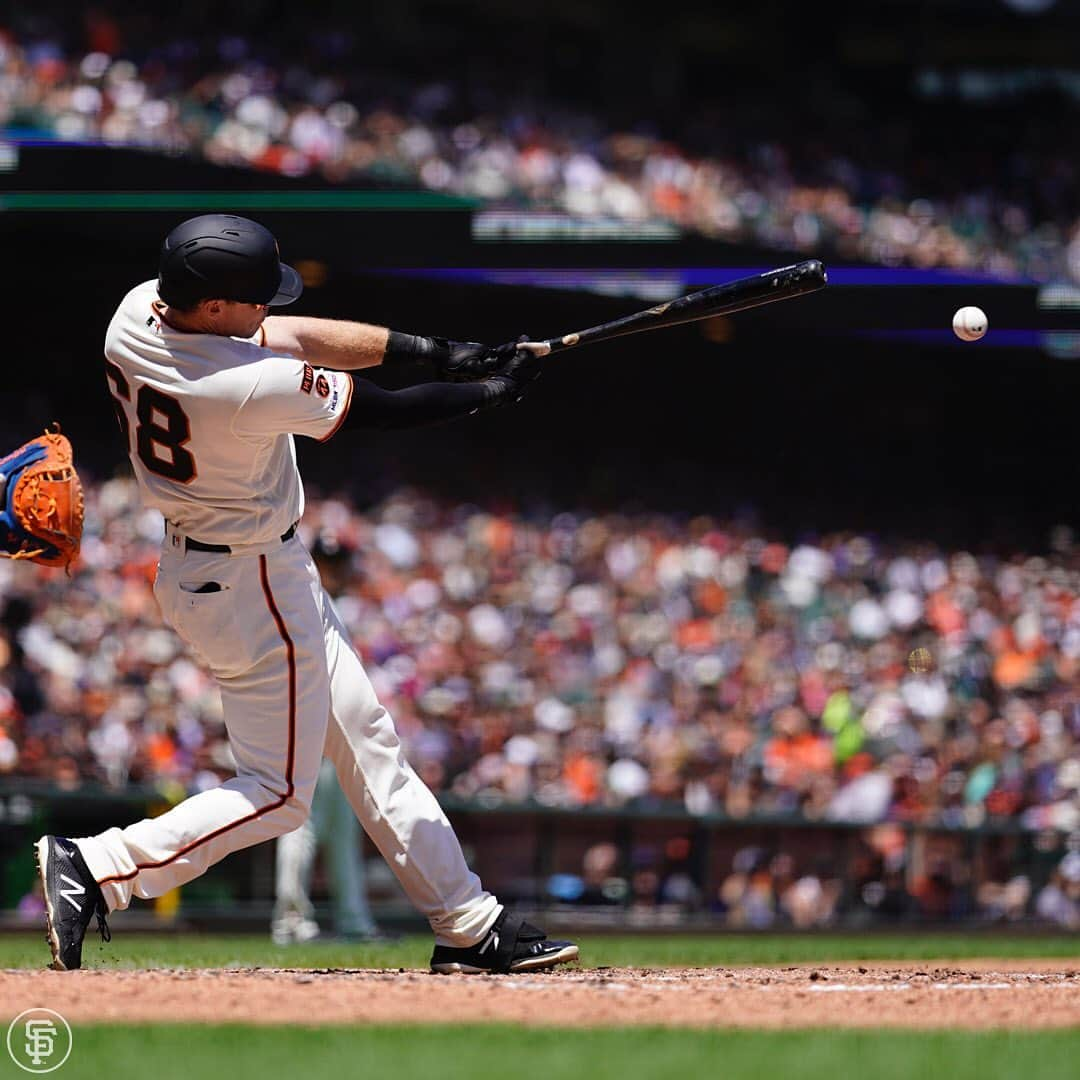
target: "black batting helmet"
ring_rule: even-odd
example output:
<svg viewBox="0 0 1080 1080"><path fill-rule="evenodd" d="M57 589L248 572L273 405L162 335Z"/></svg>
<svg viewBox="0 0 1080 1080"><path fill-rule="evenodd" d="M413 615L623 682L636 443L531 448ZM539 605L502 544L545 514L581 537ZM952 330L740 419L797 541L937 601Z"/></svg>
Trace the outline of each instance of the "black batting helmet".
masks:
<svg viewBox="0 0 1080 1080"><path fill-rule="evenodd" d="M301 295L304 286L296 269L280 262L278 246L271 232L255 221L234 215L210 214L188 219L172 230L162 244L159 263L158 293L166 303L181 308L189 308L202 299L223 299L274 306L289 305Z"/></svg>

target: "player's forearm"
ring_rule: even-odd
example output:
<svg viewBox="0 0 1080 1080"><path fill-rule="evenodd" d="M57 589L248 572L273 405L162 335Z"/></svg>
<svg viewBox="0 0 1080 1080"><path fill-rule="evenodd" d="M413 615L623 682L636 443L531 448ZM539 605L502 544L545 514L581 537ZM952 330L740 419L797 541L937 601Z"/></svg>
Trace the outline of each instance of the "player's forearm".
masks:
<svg viewBox="0 0 1080 1080"><path fill-rule="evenodd" d="M358 322L298 316L271 316L263 323L266 333L266 348L288 353L315 366L346 370L357 370L381 364L386 352L388 333L387 328Z"/></svg>
<svg viewBox="0 0 1080 1080"><path fill-rule="evenodd" d="M354 425L384 430L424 426L458 418L499 403L507 396L508 390L500 381L492 380L463 384L425 383L397 391L385 390L364 379L356 379L354 385L349 421Z"/></svg>

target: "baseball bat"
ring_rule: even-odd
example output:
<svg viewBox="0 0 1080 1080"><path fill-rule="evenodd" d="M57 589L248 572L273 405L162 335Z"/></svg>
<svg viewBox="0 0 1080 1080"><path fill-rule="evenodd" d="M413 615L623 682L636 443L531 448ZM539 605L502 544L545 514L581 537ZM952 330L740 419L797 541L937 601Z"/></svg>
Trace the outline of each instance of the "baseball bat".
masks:
<svg viewBox="0 0 1080 1080"><path fill-rule="evenodd" d="M520 346L540 356L627 335L733 313L818 291L827 284L827 275L823 265L818 259L812 259L695 292L635 313L579 331L536 342L523 342Z"/></svg>

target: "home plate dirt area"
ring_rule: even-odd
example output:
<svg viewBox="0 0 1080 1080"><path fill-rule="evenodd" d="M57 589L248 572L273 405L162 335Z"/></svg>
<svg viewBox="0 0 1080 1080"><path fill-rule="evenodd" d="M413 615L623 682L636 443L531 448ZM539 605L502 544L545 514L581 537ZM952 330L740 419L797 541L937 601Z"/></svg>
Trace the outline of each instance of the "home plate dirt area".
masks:
<svg viewBox="0 0 1080 1080"><path fill-rule="evenodd" d="M1046 1028L1080 1025L1080 970L1054 961L1020 960L963 963L722 968L565 968L548 973L510 976L436 976L413 970L248 969L50 972L0 971L0 1011L12 1016L34 1004L55 1009L72 1022L226 1022L280 1024L450 1023L496 1022L577 1027L639 1025L706 1027L803 1028L807 1027Z"/></svg>

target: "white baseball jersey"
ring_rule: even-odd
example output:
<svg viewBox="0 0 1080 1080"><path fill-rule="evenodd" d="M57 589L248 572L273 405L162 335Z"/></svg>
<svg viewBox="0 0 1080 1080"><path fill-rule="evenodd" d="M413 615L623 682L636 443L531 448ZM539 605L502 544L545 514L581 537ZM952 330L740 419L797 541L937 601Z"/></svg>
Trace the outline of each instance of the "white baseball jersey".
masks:
<svg viewBox="0 0 1080 1080"><path fill-rule="evenodd" d="M299 359L264 348L257 339L242 339L176 330L162 320L155 281L150 280L129 291L108 326L105 344L107 374L117 413L144 501L160 510L179 531L208 544L257 544L276 539L303 515L304 497L292 435L301 434L324 441L335 433L348 413L353 383L348 373L317 369Z"/></svg>

